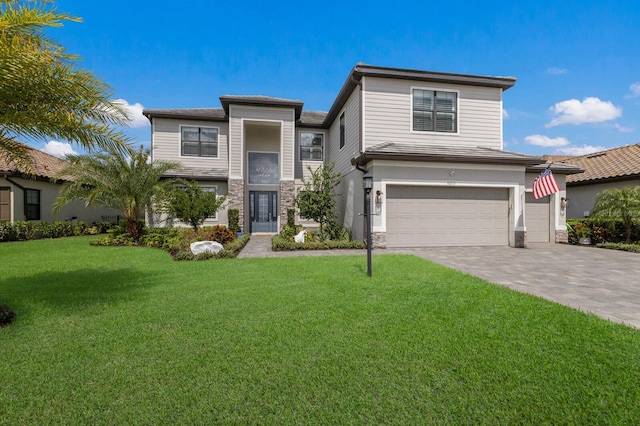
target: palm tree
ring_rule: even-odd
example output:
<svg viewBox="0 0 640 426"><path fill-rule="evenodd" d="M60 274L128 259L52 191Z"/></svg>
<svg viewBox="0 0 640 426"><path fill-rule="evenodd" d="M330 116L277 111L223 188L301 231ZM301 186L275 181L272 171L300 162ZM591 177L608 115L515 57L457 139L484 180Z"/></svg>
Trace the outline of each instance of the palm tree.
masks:
<svg viewBox="0 0 640 426"><path fill-rule="evenodd" d="M634 219L640 217L640 186L630 186L619 189L615 188L605 190L598 195L595 203L590 215L595 218L602 218L621 219L625 230L626 243L631 243L631 235Z"/></svg>
<svg viewBox="0 0 640 426"><path fill-rule="evenodd" d="M59 196L54 204L54 210L58 211L63 206L72 200L84 200L87 206L100 205L112 208L122 213L125 217L127 234L137 242L140 238L143 226L139 220L152 205L154 198L161 198L175 186L173 180L161 178L168 170L180 168L179 163L167 161L149 161L149 151L141 148L129 157L118 151L90 155L70 156L70 165L60 172L60 177L69 180L64 184Z"/></svg>
<svg viewBox="0 0 640 426"><path fill-rule="evenodd" d="M89 72L76 66L77 56L66 53L63 47L46 36L52 27L61 27L64 22L80 22L79 18L57 11L50 0L0 0L0 156L27 169L31 166L26 148L19 141L33 140L49 138L74 142L87 149L127 151L129 139L115 129L114 125L123 125L129 123L129 117L124 105L109 100L112 95L112 89Z"/></svg>

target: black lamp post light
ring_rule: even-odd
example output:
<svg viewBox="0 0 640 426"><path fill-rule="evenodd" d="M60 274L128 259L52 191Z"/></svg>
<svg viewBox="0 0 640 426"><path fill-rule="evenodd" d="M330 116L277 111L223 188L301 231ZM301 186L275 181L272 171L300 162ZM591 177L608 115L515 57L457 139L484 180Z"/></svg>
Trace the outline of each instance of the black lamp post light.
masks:
<svg viewBox="0 0 640 426"><path fill-rule="evenodd" d="M372 274L371 260L372 240L371 233L372 235L371 214L371 192L373 188L373 175L367 171L363 177L363 188L365 192L365 212L364 212L366 223L366 228L367 264L367 274L370 278Z"/></svg>

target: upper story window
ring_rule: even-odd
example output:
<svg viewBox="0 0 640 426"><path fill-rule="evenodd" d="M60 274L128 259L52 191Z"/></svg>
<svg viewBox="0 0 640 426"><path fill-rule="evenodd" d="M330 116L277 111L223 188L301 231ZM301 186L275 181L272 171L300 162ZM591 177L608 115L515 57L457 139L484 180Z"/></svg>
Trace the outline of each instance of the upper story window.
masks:
<svg viewBox="0 0 640 426"><path fill-rule="evenodd" d="M457 93L433 90L413 89L413 125L412 129L415 131L429 131L434 132L457 133L458 122Z"/></svg>
<svg viewBox="0 0 640 426"><path fill-rule="evenodd" d="M345 113L343 112L340 116L339 120L340 142L340 148L344 147L345 143Z"/></svg>
<svg viewBox="0 0 640 426"><path fill-rule="evenodd" d="M320 133L304 132L300 132L300 161L323 161L324 134Z"/></svg>
<svg viewBox="0 0 640 426"><path fill-rule="evenodd" d="M209 157L218 157L218 128L182 126L181 129L181 155L184 156Z"/></svg>
<svg viewBox="0 0 640 426"><path fill-rule="evenodd" d="M278 153L250 152L248 156L248 174L250 184L278 184L279 180Z"/></svg>
<svg viewBox="0 0 640 426"><path fill-rule="evenodd" d="M41 218L40 212L41 208L40 190L30 189L25 189L25 216L26 220L40 220Z"/></svg>

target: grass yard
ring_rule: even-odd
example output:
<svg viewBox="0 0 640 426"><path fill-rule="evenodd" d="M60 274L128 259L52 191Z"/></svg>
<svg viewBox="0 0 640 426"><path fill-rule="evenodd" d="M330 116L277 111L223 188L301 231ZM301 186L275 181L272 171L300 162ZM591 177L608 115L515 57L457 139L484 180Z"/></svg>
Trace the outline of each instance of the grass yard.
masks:
<svg viewBox="0 0 640 426"><path fill-rule="evenodd" d="M0 330L0 424L275 424L640 424L640 331L475 279L418 258L399 255L374 255L374 278L366 278L366 256L271 259L224 259L201 262L173 262L168 254L157 249L89 246L92 236L0 244L0 304L10 305L17 314L16 322Z"/></svg>

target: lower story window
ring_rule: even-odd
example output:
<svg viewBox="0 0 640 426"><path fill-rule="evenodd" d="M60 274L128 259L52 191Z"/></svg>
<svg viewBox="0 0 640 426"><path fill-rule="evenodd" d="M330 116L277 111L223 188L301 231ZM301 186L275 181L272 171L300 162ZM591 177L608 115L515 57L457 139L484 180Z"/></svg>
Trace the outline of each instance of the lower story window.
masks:
<svg viewBox="0 0 640 426"><path fill-rule="evenodd" d="M40 220L41 218L40 212L41 208L40 197L40 190L30 189L25 189L25 214L26 220Z"/></svg>

